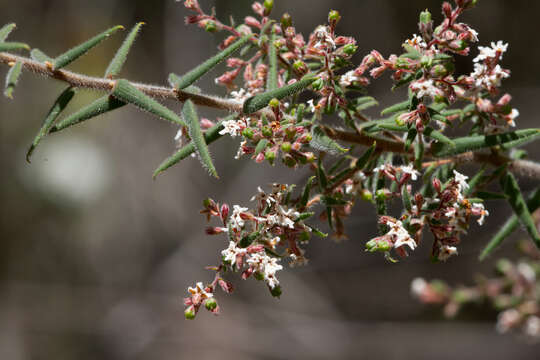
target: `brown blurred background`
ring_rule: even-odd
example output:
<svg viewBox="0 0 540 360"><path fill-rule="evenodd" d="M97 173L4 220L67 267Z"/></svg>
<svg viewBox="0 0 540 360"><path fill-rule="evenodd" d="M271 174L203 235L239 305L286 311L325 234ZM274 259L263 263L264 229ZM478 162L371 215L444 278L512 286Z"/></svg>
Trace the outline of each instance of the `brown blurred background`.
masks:
<svg viewBox="0 0 540 360"><path fill-rule="evenodd" d="M237 290L232 296L218 294L223 314L216 318L202 310L194 323L184 320L181 299L194 281L208 281L212 274L203 268L216 262L219 251L227 245L225 238L204 236L205 219L198 214L202 199L208 196L235 204L246 204L258 185L279 181L302 181L308 173L301 170L291 173L279 166L256 165L246 160L234 161L237 142L226 138L212 147L221 181L210 179L194 159L189 159L152 182L151 172L173 150L176 128L128 107L46 139L36 152L31 166L24 161L24 154L52 102L64 86L24 72L14 100L0 99L1 194L0 201L0 359L212 359L457 359L533 359L540 349L517 336L500 336L493 331L496 314L483 307L472 308L453 321L444 321L438 309L426 309L409 296L409 283L415 277L440 278L453 283L469 283L478 271L490 272L494 259L478 265L477 253L511 211L506 204L487 203L492 214L483 228L474 227L460 247L460 255L439 266L428 262L429 240L411 257L397 264L388 264L383 257L365 254L363 245L376 231L374 211L368 206L358 206L347 224L351 240L337 245L331 240L314 240L308 249L309 267L283 270L280 278L285 292L279 301L271 297L260 282L234 280ZM19 27L10 38L27 42L53 56L111 26L121 23L129 28L137 21L147 22L122 74L132 80L164 85L169 72L183 73L214 52L222 34L214 37L197 28L183 26L186 10L176 1L112 0L0 0L0 24L15 21ZM342 11L339 33L358 37L360 56L375 48L386 56L399 50L401 42L415 32L418 12L428 7L440 21L440 1L343 0L277 0L275 15L290 11L299 30L305 34L324 21L330 8ZM496 39L511 43L503 63L514 72L504 84L521 113L518 127L538 126L537 110L540 48L537 37L540 2L489 0L463 18L479 31L482 46ZM116 35L70 67L92 75L101 75L124 36ZM205 9L215 6L221 20L234 13L237 21L251 13L249 0L199 0ZM389 79L377 81L371 90L384 106L404 93L388 94ZM197 84L215 94L214 73ZM86 92L76 97L79 107L97 95ZM498 255L517 256L510 241ZM530 190L536 183L523 179L522 188ZM202 114L214 119L219 113L201 109ZM540 159L538 149L528 147L532 158ZM459 64L464 72L470 69L470 59ZM472 175L474 167L464 171Z"/></svg>

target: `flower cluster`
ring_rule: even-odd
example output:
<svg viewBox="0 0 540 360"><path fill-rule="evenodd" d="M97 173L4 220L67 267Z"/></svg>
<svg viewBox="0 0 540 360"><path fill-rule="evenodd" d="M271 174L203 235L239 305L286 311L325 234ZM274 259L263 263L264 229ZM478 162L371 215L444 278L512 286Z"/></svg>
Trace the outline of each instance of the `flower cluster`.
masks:
<svg viewBox="0 0 540 360"><path fill-rule="evenodd" d="M480 278L475 286L452 288L440 280L427 281L421 278L414 279L411 284L411 292L413 296L425 304L444 305L444 314L449 317L454 317L464 305L477 304L487 300L499 312L496 325L496 330L501 333L506 333L512 330L520 329L527 336L540 341L540 294L538 290L540 285L539 279L540 271L540 254L537 249L525 243L521 243L521 248L528 257L515 263L505 259L499 260L497 264L498 276L493 278Z"/></svg>
<svg viewBox="0 0 540 360"><path fill-rule="evenodd" d="M218 283L228 293L232 291L232 285L222 280L222 273L228 270L235 272L241 271L241 278L245 280L251 277L265 282L272 296L280 297L282 290L276 273L284 268L279 261L288 258L290 267L307 264L307 260L300 245L308 242L312 234L323 236L319 231L303 222L314 214L305 210L312 204L303 203L302 197L292 198L293 187L280 184L272 184L269 194L259 187L258 192L251 200L257 205L252 209L233 204L232 212L228 204L221 205L208 198L204 203L204 208L201 212L209 220L214 217L219 219L221 226L211 226L206 229L206 233L210 235L227 234L228 242L228 247L221 251L221 264L209 268L216 272L214 282L207 287L199 286L195 289L187 289L193 295L185 301L189 311L187 318L192 318L191 313L195 314L202 303L206 304L207 299L213 298L213 291Z"/></svg>

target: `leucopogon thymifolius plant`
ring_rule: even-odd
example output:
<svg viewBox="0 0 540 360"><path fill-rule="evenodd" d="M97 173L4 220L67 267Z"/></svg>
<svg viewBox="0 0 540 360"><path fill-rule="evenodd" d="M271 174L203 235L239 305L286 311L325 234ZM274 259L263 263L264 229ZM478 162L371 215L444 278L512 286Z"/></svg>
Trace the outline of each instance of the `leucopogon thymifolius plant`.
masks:
<svg viewBox="0 0 540 360"><path fill-rule="evenodd" d="M44 137L129 104L177 126L174 137L178 148L155 170L154 177L193 154L213 177L219 176L208 146L223 137L239 139L238 151L230 157L303 170L307 175L303 184L277 184L257 189L250 206L221 204L211 199L205 200L201 213L214 222L205 232L223 238L223 247L215 265L207 268L215 275L210 282L196 282L184 300L186 319L193 319L202 306L216 315L220 310L215 292L232 293L233 285L227 278L235 274L263 282L272 296L279 297L283 290L278 277L284 267L308 264L307 250L311 237L328 237L314 225L316 216L327 222L333 239L347 239L344 223L357 201L372 203L379 223L379 236L365 240L367 252L382 254L391 263L413 254L425 234L432 243L430 259L441 263L459 254L459 244L471 225L484 225L490 214L483 201L496 198L509 203L516 213L480 254L482 259L493 252L520 225L526 229L535 245L540 247L540 238L533 213L540 205L539 189L528 198L519 188L517 177L540 179L540 164L526 159L526 151L515 149L540 137L540 128L517 129L519 111L511 106L512 96L499 90L511 73L502 63L509 46L502 40L479 46L479 33L459 20L462 13L476 6L477 0L458 0L442 3L443 22L436 26L428 9L420 13L417 33L401 43L401 54L386 56L373 49L356 65L352 59L361 46L354 37L339 34L340 12L330 10L327 23L319 25L307 37L297 32L290 14L284 13L278 21L271 18L273 0L252 3L253 16L247 16L241 24L223 22L203 10L197 0L187 0L183 3L190 13L185 22L222 36L218 53L183 75L169 74L169 86L146 85L121 78L120 73L143 23L138 23L130 31L102 77L93 77L64 70L67 66L123 27L114 27L55 57L22 43L6 41L15 25L10 23L0 29L0 62L9 66L4 95L12 97L21 73L35 73L64 82L67 86L50 109L28 151L27 161ZM539 337L538 266L524 262L516 266L505 264L503 274L515 283L522 276L535 296L527 296L526 307L510 302L499 320L498 328L510 329L514 323L526 322L527 333ZM404 101L384 108L379 119L367 116L364 111L379 104L366 93L372 81L386 74L392 77L394 89L404 88ZM413 293L425 302L456 304L447 287L418 279L413 282ZM228 70L215 78L216 86L225 88L226 97L210 96L193 84L224 61ZM99 90L105 95L69 115L63 115L63 111L80 90ZM196 108L201 106L224 110L224 117L216 119L199 118ZM455 58L473 55L470 73L456 74ZM182 106L181 115L161 104L158 99L175 99ZM476 175L465 175L460 167L466 163L478 164ZM388 211L394 204L403 204L400 213ZM29 56L15 55L16 51L29 51ZM474 298L486 294L476 291Z"/></svg>

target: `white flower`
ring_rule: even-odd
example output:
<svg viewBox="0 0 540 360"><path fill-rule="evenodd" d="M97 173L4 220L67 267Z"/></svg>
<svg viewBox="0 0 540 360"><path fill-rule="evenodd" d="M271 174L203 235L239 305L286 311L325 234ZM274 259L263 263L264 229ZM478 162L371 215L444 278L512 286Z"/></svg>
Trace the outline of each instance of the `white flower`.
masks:
<svg viewBox="0 0 540 360"><path fill-rule="evenodd" d="M408 39L404 42L406 43L412 46L414 46L423 49L427 48L427 44L426 43L421 36L416 35L418 34L413 34L413 35L412 39Z"/></svg>
<svg viewBox="0 0 540 360"><path fill-rule="evenodd" d="M294 220L300 215L299 212L298 212L293 209L288 209L286 210L283 206L279 205L278 207L277 205L277 213L278 217L277 220L278 224L285 227L294 228L294 224L295 224Z"/></svg>
<svg viewBox="0 0 540 360"><path fill-rule="evenodd" d="M348 72L341 76L340 80L340 84L342 87L346 87L350 86L353 82L358 81L358 77L356 75L354 70L352 70Z"/></svg>
<svg viewBox="0 0 540 360"><path fill-rule="evenodd" d="M437 88L434 83L433 80L429 79L429 80L416 81L412 83L411 82L410 88L416 93L419 98L426 96L434 97L442 94L442 93L441 89Z"/></svg>
<svg viewBox="0 0 540 360"><path fill-rule="evenodd" d="M176 134L174 138L175 141L178 141L182 138L183 134L183 128L180 128Z"/></svg>
<svg viewBox="0 0 540 360"><path fill-rule="evenodd" d="M469 186L467 182L468 178L468 177L454 170L453 172L454 174L454 180L457 182L460 192L469 188Z"/></svg>
<svg viewBox="0 0 540 360"><path fill-rule="evenodd" d="M235 242L231 241L229 243L229 247L226 249L222 250L221 254L224 258L223 260L230 263L232 267L236 263L237 257L240 254L244 254L248 250L240 248L237 247Z"/></svg>
<svg viewBox="0 0 540 360"><path fill-rule="evenodd" d="M316 112L316 108L314 104L314 99L311 99L307 101L308 106L309 106L308 108L310 112L314 113Z"/></svg>
<svg viewBox="0 0 540 360"><path fill-rule="evenodd" d="M262 202L266 202L267 206L271 207L274 202L275 204L277 200L275 199L273 195L267 194L263 191L263 190L260 186L256 189L258 190L258 194L253 196L250 200L251 201L257 200L262 203Z"/></svg>
<svg viewBox="0 0 540 360"><path fill-rule="evenodd" d="M474 214L478 214L481 216L480 217L477 221L479 225L483 225L485 221L485 217L488 216L489 216L489 212L485 209L484 205L480 203L476 203L472 204L472 211Z"/></svg>
<svg viewBox="0 0 540 360"><path fill-rule="evenodd" d="M245 222L242 218L240 214L248 211L248 208L241 207L238 205L234 205L233 208L233 212L230 218L231 227L236 230L241 230L244 226Z"/></svg>
<svg viewBox="0 0 540 360"><path fill-rule="evenodd" d="M504 311L504 312L499 313L497 322L496 326L496 330L500 333L505 333L519 323L521 319L521 314L517 310L512 308Z"/></svg>
<svg viewBox="0 0 540 360"><path fill-rule="evenodd" d="M245 140L241 142L239 147L237 151L237 153L234 158L237 160L244 154L243 147L247 144L247 140L246 142Z"/></svg>
<svg viewBox="0 0 540 360"><path fill-rule="evenodd" d="M320 25L315 30L314 34L318 41L314 46L316 48L321 48L321 47L329 45L334 50L336 46L334 41L330 35L326 26Z"/></svg>
<svg viewBox="0 0 540 360"><path fill-rule="evenodd" d="M205 288L202 282L197 282L195 287L188 287L188 292L189 292L193 295L198 295L203 299L212 298L213 296L213 294L208 292L206 292Z"/></svg>
<svg viewBox="0 0 540 360"><path fill-rule="evenodd" d="M532 315L533 316L529 316L525 324L524 329L525 334L532 337L536 337L540 336L540 318L536 316Z"/></svg>
<svg viewBox="0 0 540 360"><path fill-rule="evenodd" d="M469 28L468 31L470 35L472 43L473 42L478 42L479 40L478 35L479 35L477 31L471 28Z"/></svg>
<svg viewBox="0 0 540 360"><path fill-rule="evenodd" d="M416 297L420 297L424 292L428 285L426 281L422 278L415 278L411 283L411 294Z"/></svg>
<svg viewBox="0 0 540 360"><path fill-rule="evenodd" d="M516 118L519 117L520 114L518 110L514 108L508 116L508 120L507 121L510 126L514 127L516 126L515 121Z"/></svg>
<svg viewBox="0 0 540 360"><path fill-rule="evenodd" d="M457 248L452 246L445 245L441 245L439 249L438 259L441 261L445 261L452 256L458 254Z"/></svg>
<svg viewBox="0 0 540 360"><path fill-rule="evenodd" d="M239 120L227 120L222 122L224 127L219 133L221 135L230 134L231 137L235 137L238 136L245 127L245 125L243 121Z"/></svg>
<svg viewBox="0 0 540 360"><path fill-rule="evenodd" d="M532 284L535 283L536 279L536 274L534 270L531 266L526 263L521 262L517 265L517 269L521 276L528 282Z"/></svg>
<svg viewBox="0 0 540 360"><path fill-rule="evenodd" d="M276 276L276 272L284 268L278 264L279 259L267 255L263 252L259 252L251 255L246 261L253 270L258 272L262 274L269 287L273 289L280 284Z"/></svg>
<svg viewBox="0 0 540 360"><path fill-rule="evenodd" d="M496 42L498 43L492 42L491 44L491 48L489 47L485 47L479 46L478 48L480 52L480 53L474 60L473 58L473 62L479 62L485 60L489 58L495 58L499 52L500 56L500 59L502 59L503 55L507 50L508 48L508 44L505 44L501 41Z"/></svg>
<svg viewBox="0 0 540 360"><path fill-rule="evenodd" d="M394 239L394 248L398 248L405 245L409 246L410 249L413 250L415 249L417 245L415 241L411 238L409 233L403 226L401 221L397 220L394 224L388 224L390 227L390 231L386 234L390 236Z"/></svg>
<svg viewBox="0 0 540 360"><path fill-rule="evenodd" d="M410 174L413 181L415 181L417 180L420 173L414 169L412 164L405 166L403 166L400 168L403 173L406 174Z"/></svg>
<svg viewBox="0 0 540 360"><path fill-rule="evenodd" d="M230 93L233 98L234 99L239 101L242 102L246 99L252 96L252 94L244 89L242 88L241 88L237 91L233 91Z"/></svg>

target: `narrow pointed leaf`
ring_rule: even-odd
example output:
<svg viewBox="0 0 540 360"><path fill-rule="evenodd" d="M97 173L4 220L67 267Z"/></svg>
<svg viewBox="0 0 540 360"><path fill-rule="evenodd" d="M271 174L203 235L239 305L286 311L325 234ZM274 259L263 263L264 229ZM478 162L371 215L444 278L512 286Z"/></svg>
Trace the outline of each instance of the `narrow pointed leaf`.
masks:
<svg viewBox="0 0 540 360"><path fill-rule="evenodd" d="M438 131L433 128L428 126L429 127L426 127L423 134L431 138L447 145L451 147L455 147L455 143L449 138L447 137L439 131Z"/></svg>
<svg viewBox="0 0 540 360"><path fill-rule="evenodd" d="M254 155L258 155L259 154L266 149L267 146L269 142L267 139L261 139L257 144L257 145L255 149Z"/></svg>
<svg viewBox="0 0 540 360"><path fill-rule="evenodd" d="M278 68L277 53L277 49L275 45L276 36L275 31L272 31L271 39L268 45L268 60L269 66L267 78L267 91L271 91L278 88Z"/></svg>
<svg viewBox="0 0 540 360"><path fill-rule="evenodd" d="M116 53L114 57L108 67L105 73L105 77L111 79L116 78L120 72L127 59L127 56L141 28L145 23L143 22L138 22L133 28L124 41L121 46Z"/></svg>
<svg viewBox="0 0 540 360"><path fill-rule="evenodd" d="M12 95L15 87L16 87L19 77L22 71L22 64L19 60L11 67L6 77L5 89L4 94L6 97L10 98L14 97Z"/></svg>
<svg viewBox="0 0 540 360"><path fill-rule="evenodd" d="M85 54L94 47L100 43L114 33L119 30L125 28L122 26L116 26L99 34L85 42L71 49L57 57L56 57L52 63L55 70L60 69L68 65L79 58Z"/></svg>
<svg viewBox="0 0 540 360"><path fill-rule="evenodd" d="M513 215L502 227L483 250L479 256L479 260L482 261L486 259L491 253L500 247L505 240L520 226L520 222L517 216ZM532 213L537 210L540 206L540 189L537 189L527 201L527 207L530 213Z"/></svg>
<svg viewBox="0 0 540 360"><path fill-rule="evenodd" d="M181 90L191 85L221 62L230 56L244 45L250 40L250 36L246 35L238 40L222 51L216 55L206 61L187 73L179 77L180 79L175 85L175 89Z"/></svg>
<svg viewBox="0 0 540 360"><path fill-rule="evenodd" d="M376 142L374 142L372 146L367 149L361 157L357 160L355 165L356 169L360 170L364 170L366 166L372 157L376 149Z"/></svg>
<svg viewBox="0 0 540 360"><path fill-rule="evenodd" d="M27 44L18 42L0 42L0 52L6 51L25 50L30 50L30 48Z"/></svg>
<svg viewBox="0 0 540 360"><path fill-rule="evenodd" d="M133 104L139 108L155 115L171 122L184 126L187 124L175 113L155 100L133 86L127 80L121 79L117 80L112 95L118 99L124 102Z"/></svg>
<svg viewBox="0 0 540 360"><path fill-rule="evenodd" d="M472 136L453 139L455 146L451 146L447 144L439 142L432 146L432 154L438 157L451 156L467 152L500 145L507 149L507 148L519 146L536 139L540 136L540 129L536 129L526 129L494 135L480 136Z"/></svg>
<svg viewBox="0 0 540 360"><path fill-rule="evenodd" d="M214 177L219 178L211 157L209 150L200 127L199 119L197 114L195 106L191 100L187 100L183 107L182 114L188 126L188 131L203 167Z"/></svg>
<svg viewBox="0 0 540 360"><path fill-rule="evenodd" d="M191 142L183 147L174 154L162 162L159 167L155 170L153 174L153 178L179 162L192 154L196 151L195 145ZM219 133L223 128L222 121L212 127L205 132L204 137L206 144L209 145L223 136ZM227 117L230 119L231 117Z"/></svg>
<svg viewBox="0 0 540 360"><path fill-rule="evenodd" d="M407 100L406 101L399 103L393 105L382 110L381 112L381 116L384 116L403 111L405 111L409 110L410 102L411 101Z"/></svg>
<svg viewBox="0 0 540 360"><path fill-rule="evenodd" d="M26 155L26 159L29 163L32 154L42 139L44 137L45 137L56 120L61 113L67 106L75 94L75 90L69 86L67 89L63 91L52 106L43 122L41 127L33 142L29 148Z"/></svg>
<svg viewBox="0 0 540 360"><path fill-rule="evenodd" d="M313 76L308 76L292 84L270 91L257 95L247 99L244 103L243 108L243 112L246 114L251 114L258 111L267 106L270 101L275 98L279 100L299 92L303 90L313 83L317 78Z"/></svg>
<svg viewBox="0 0 540 360"><path fill-rule="evenodd" d="M0 29L0 42L4 42L12 31L16 28L16 24L15 23L12 23L5 25L1 28Z"/></svg>
<svg viewBox="0 0 540 360"><path fill-rule="evenodd" d="M540 247L540 237L533 218L524 199L516 179L515 179L514 175L508 172L501 179L501 183L504 193L508 196L508 200L520 222L525 228L539 249Z"/></svg>
<svg viewBox="0 0 540 360"><path fill-rule="evenodd" d="M315 125L312 129L312 139L309 145L320 151L324 151L336 155L344 153L348 151L348 149L342 147L335 141L326 135L322 129Z"/></svg>
<svg viewBox="0 0 540 360"><path fill-rule="evenodd" d="M374 106L378 106L380 104L374 99L373 99L369 101L364 101L359 104L357 104L355 108L357 111L361 111L365 110Z"/></svg>
<svg viewBox="0 0 540 360"><path fill-rule="evenodd" d="M36 48L35 48L31 50L30 55L32 59L42 63L48 62L51 63L55 60L48 56L40 50Z"/></svg>
<svg viewBox="0 0 540 360"><path fill-rule="evenodd" d="M315 180L316 176L311 176L306 183L306 185L304 188L300 202L300 204L302 208L306 207L307 203L308 203L310 194L311 192L313 181Z"/></svg>
<svg viewBox="0 0 540 360"><path fill-rule="evenodd" d="M115 98L107 94L106 96L99 98L89 105L70 115L58 122L55 126L51 128L50 132L54 132L62 130L68 127L90 119L100 115L114 110L126 105L126 103Z"/></svg>

